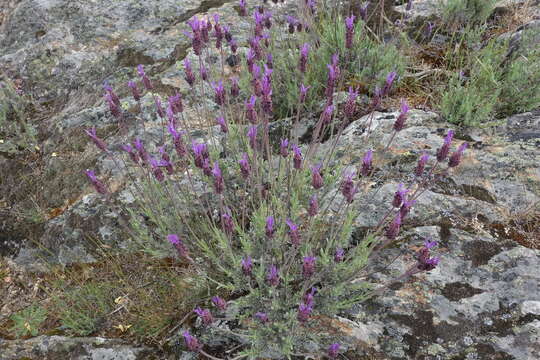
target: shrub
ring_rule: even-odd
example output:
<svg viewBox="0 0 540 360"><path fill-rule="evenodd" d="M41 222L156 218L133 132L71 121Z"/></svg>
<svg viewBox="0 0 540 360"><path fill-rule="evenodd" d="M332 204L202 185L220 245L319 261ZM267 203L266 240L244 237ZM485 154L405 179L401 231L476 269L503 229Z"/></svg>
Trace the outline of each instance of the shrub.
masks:
<svg viewBox="0 0 540 360"><path fill-rule="evenodd" d="M462 64L461 71L455 73L442 95L441 110L443 117L451 123L469 126L485 126L497 123L491 119L534 109L540 105L540 51L537 47L525 54L516 52L509 57L507 55L508 42L495 39L491 39L481 50L462 56L456 65ZM530 38L525 34L523 42L527 45Z"/></svg>
<svg viewBox="0 0 540 360"><path fill-rule="evenodd" d="M439 5L441 10L441 14L442 20L446 27L453 31L463 28L468 25L478 25L484 23L492 13L498 0L441 0Z"/></svg>
<svg viewBox="0 0 540 360"><path fill-rule="evenodd" d="M61 328L72 334L80 336L86 336L97 330L98 326L106 320L106 315L112 310L114 305L115 291L114 287L110 284L97 281L99 282L89 282L78 287L66 291L53 297L54 311L58 313L60 318ZM57 287L67 288L66 284L59 284Z"/></svg>
<svg viewBox="0 0 540 360"><path fill-rule="evenodd" d="M502 115L509 115L534 109L540 106L540 46L533 44L534 30L523 31L521 43L526 47L533 47L529 52L516 52L509 58L505 59L506 67L501 77L502 85L500 98L501 100L498 105L498 112Z"/></svg>
<svg viewBox="0 0 540 360"><path fill-rule="evenodd" d="M41 324L46 320L47 316L47 312L42 306L32 305L12 315L10 319L14 322L11 331L18 337L23 337L29 335L34 336L38 335Z"/></svg>
<svg viewBox="0 0 540 360"><path fill-rule="evenodd" d="M342 72L340 87L347 89L346 84L352 84L361 85L361 91L372 94L377 86L383 86L388 73L393 71L397 73L398 77L395 85L398 85L407 63L407 58L399 53L397 44L380 42L371 33L362 19L354 17L354 30L350 48L347 48L346 38L345 17L334 7L330 6L317 14L317 19L304 26L311 26L309 33L295 30L292 34L281 29L272 29L273 37L280 41L273 41L269 50L273 55L274 69L273 83L275 91L274 102L275 106L274 117L281 118L293 115L298 103L298 84L303 83L311 85L310 96L304 105L306 111L320 111L320 102L324 100L325 94L326 65L331 62L331 57L335 54L340 54L340 68ZM313 37L317 39L317 43L310 49L305 72L300 71L298 65L303 44L312 42ZM302 25L304 20L289 17L288 23L295 22Z"/></svg>
<svg viewBox="0 0 540 360"><path fill-rule="evenodd" d="M146 95L142 96L135 83L130 83L135 100L143 107L154 99L158 117L168 120L169 141L160 143L156 151L138 138L123 146L128 160L118 157L92 128L87 132L94 144L117 164L128 172L136 205L131 211L131 230L136 243L151 254L160 255L174 250L181 260L197 271L196 281L207 285L209 296L194 310L203 329L198 339L187 330L182 332L187 349L210 357L204 344L212 341L212 335L220 331L244 345L239 356L284 358L306 350L304 345L309 339L328 344L328 355L335 359L341 346L319 329L336 313L383 291L386 285L378 286L367 278L368 261L396 240L402 223L417 199L431 183L459 164L466 142L449 156L453 135L451 130L431 162L427 154L421 155L410 182L399 186L378 225L359 240L352 237L353 221L357 216L354 203L376 172L385 167L385 153L398 133L404 128L409 108L404 101L388 144L379 151L368 150L359 164L348 167L334 160L335 150L343 128L356 112L358 91L351 87L344 105L334 103L334 93L345 80L348 51L331 55L327 64L315 59L319 51L328 51L324 44L309 43L312 55L294 61L299 68L321 66L311 70L324 78L326 82L310 83L307 76L290 87L302 93L288 112L301 116L306 99L322 95L326 103L307 144L301 144L295 135L274 144L269 135L269 124L275 114L274 98L279 96L275 79L284 75L267 60L272 36L266 29L274 27L270 13L256 10L250 48L245 60L250 81L243 81L245 98L239 101L239 91L234 80L229 84L224 73L213 71L196 72L187 61L184 73L192 94L212 86L216 107L204 103L204 111L197 111L200 123L205 123L206 114L215 114L215 127L199 132L191 131L181 94L171 95L165 110L150 91L154 87L141 66L137 69ZM204 67L204 57L213 51L213 43L223 58L223 38L232 46L235 42L228 29L222 26L217 15L212 22L212 43L207 32L210 27L206 20L196 18L190 19L192 46L200 67ZM396 279L402 280L422 271L433 270L440 260L430 254L435 243L427 240L409 270ZM372 114L365 129L369 135L374 112L393 87L398 74L390 72L373 94L368 110ZM360 29L350 17L342 26L345 34L338 37L351 50L359 39L354 33ZM121 124L124 114L114 90L106 87L106 98L112 113ZM110 198L110 190L92 170L85 172L98 193ZM325 151L319 151L326 134L338 133L327 142ZM239 330L218 325L224 319L237 326ZM215 295L218 289L228 295L225 299ZM320 88L320 94L311 91Z"/></svg>
<svg viewBox="0 0 540 360"><path fill-rule="evenodd" d="M465 70L469 72L469 78L467 79L464 71L459 72L451 78L447 89L443 94L441 104L441 112L444 118L451 123L469 126L484 126L491 118L494 114L501 89L501 75L500 60L502 51L502 47L493 42L473 57L473 60L470 65Z"/></svg>

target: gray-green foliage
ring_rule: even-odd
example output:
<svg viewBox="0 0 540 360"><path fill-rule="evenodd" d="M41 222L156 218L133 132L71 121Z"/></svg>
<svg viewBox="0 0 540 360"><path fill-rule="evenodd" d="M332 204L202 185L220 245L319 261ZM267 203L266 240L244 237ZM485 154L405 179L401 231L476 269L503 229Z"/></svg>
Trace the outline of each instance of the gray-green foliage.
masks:
<svg viewBox="0 0 540 360"><path fill-rule="evenodd" d="M47 316L47 311L43 307L36 305L32 305L12 315L10 319L13 321L13 325L10 330L18 337L23 337L29 335L34 336L38 335L40 325L46 320Z"/></svg>
<svg viewBox="0 0 540 360"><path fill-rule="evenodd" d="M309 91L311 95L306 103L306 110L311 111L321 110L316 107L323 100L328 70L326 65L331 63L331 59L334 54L339 54L342 76L344 80L354 86L360 86L371 93L377 85L381 87L390 71L396 71L398 75L402 75L407 64L407 58L401 54L395 44L381 42L375 39L367 29L365 24L360 19L355 28L355 34L352 49L345 49L345 20L341 15L321 13L311 33L302 33L293 35L281 34L275 35L283 37L283 41L275 42L272 52L274 56L274 102L276 106L276 113L280 118L288 116L295 111L298 102L299 84L302 83L311 87ZM313 38L317 38L317 46L312 45L307 65L307 72L303 77L298 70L299 49L304 41L313 43ZM341 87L346 87L347 83L342 83Z"/></svg>
<svg viewBox="0 0 540 360"><path fill-rule="evenodd" d="M440 0L439 5L443 22L445 26L451 29L456 30L472 24L478 25L484 23L492 13L497 2L497 0Z"/></svg>
<svg viewBox="0 0 540 360"><path fill-rule="evenodd" d="M530 48L528 51L517 51L507 60L505 70L502 76L502 81L503 85L501 90L500 101L498 108L499 113L503 115L508 115L531 110L540 106L540 45L534 43L534 30L523 31L521 43Z"/></svg>
<svg viewBox="0 0 540 360"><path fill-rule="evenodd" d="M468 77L462 72L456 74L451 78L447 89L443 94L441 105L441 112L444 118L448 121L455 124L462 124L468 126L477 126L484 125L491 117L494 114L501 89L501 82L500 80L502 71L499 62L503 48L497 44L493 42L473 57L467 69L469 72Z"/></svg>
<svg viewBox="0 0 540 360"><path fill-rule="evenodd" d="M460 60L462 71L454 74L442 96L441 105L441 113L449 122L468 126L484 126L496 123L492 119L530 110L540 106L540 50L538 46L526 52L517 52L509 57L507 54L508 42L492 39L485 47L478 51L472 51ZM527 45L530 40L530 35L524 34L522 41Z"/></svg>
<svg viewBox="0 0 540 360"><path fill-rule="evenodd" d="M272 181L269 199L262 200L257 187L250 186L239 177L237 160L234 155L245 151L255 156L242 142L243 128L231 124L227 141L229 157L220 159L219 163L229 191L225 192L221 201L218 196L199 198L189 191L190 181L175 185L173 180L161 184L150 178L140 180L139 211L145 214L146 221L134 211L131 221L134 238L144 251L157 256L165 256L164 245L170 255L174 250L166 240L168 233L178 233L183 240L195 262L199 276L196 281L209 283L208 287L243 295L234 300L239 315L237 319L243 328L235 332L246 338L250 345L242 354L252 358L268 356L288 356L305 344L307 339L320 340L321 334L311 332L298 321L298 307L306 293L313 287L317 286L316 315L329 317L370 296L372 285L364 281L350 282L367 267L368 256L377 242L367 237L359 246L351 247L353 220L357 214L352 209L336 211L329 210L313 218L307 216L306 209L313 191L311 184L311 173L308 166L300 172L287 167L285 162L276 167L265 162L258 165L258 174L273 173L277 178ZM216 216L208 218L203 208L220 208L219 202L226 204L233 215L234 236L226 235ZM325 169L325 190L320 192L320 197L342 178L342 168L338 166ZM302 257L317 256L317 274L306 280L302 274ZM299 225L302 239L298 247L291 246L286 223L287 218ZM273 263L279 266L280 283L278 288L267 284L268 269ZM212 180L208 179L201 183L201 174L193 173L191 180L199 188L211 191ZM270 214L274 215L276 232L270 240L265 233L266 218ZM253 274L251 278L242 272L241 260L247 256L253 259ZM334 262L336 248L349 248L345 262ZM265 312L272 321L263 325L254 318L256 312ZM211 331L202 338L203 342L212 341ZM321 213L327 203L320 200ZM185 214L189 203L190 217ZM314 317L311 323L314 327L317 321ZM330 192L326 196L331 199L334 195ZM238 192L231 190L238 187Z"/></svg>
<svg viewBox="0 0 540 360"><path fill-rule="evenodd" d="M114 303L114 288L106 282L91 282L65 291L63 296L55 298L53 302L58 312L62 328L73 334L84 336L89 334L97 329L101 321L104 321L107 314L113 309Z"/></svg>
<svg viewBox="0 0 540 360"><path fill-rule="evenodd" d="M0 81L0 152L13 153L21 149L29 149L35 147L37 132L35 128L27 122L27 115L29 103L24 97L17 93L14 84L8 80Z"/></svg>

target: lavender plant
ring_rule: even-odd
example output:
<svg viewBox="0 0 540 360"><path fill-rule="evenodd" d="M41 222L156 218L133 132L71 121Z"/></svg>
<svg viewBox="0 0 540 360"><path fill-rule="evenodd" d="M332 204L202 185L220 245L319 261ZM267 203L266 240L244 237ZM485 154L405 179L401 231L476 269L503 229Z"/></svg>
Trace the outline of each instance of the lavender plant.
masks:
<svg viewBox="0 0 540 360"><path fill-rule="evenodd" d="M346 103L339 105L334 100L334 93L344 81L345 72L342 66L357 42L353 15L342 23L340 53L333 54L322 68L313 71L324 75L325 82L311 83L309 77L299 76L297 80L298 102L291 110L298 120L304 110L301 105L319 88L325 99L325 105L308 143L301 143L295 135L273 142L268 128L275 115L276 77L281 75L270 64L277 56L271 52L274 32L270 31L276 24L270 13L262 7L253 12L253 27L248 49L242 61L250 78L240 86L235 76L227 76L223 69L207 68L204 59L214 51L223 59L228 52L236 53L237 46L231 29L214 17L212 21L195 17L189 21L191 39L198 66L186 60L184 72L191 93L207 94L211 88L215 105L198 107L196 102L191 104L197 111L184 111L184 95L177 94L164 103L139 89L152 90L152 81L140 66L138 70L143 87L133 81L129 83L135 101L140 102L146 97L154 98L157 117L167 120L168 137L158 144L156 152L138 137L122 147L127 156L117 156L91 129L87 133L96 146L128 173L137 205L131 212L131 230L135 239L156 255L162 254L163 246L191 266L197 273L196 281L209 283L209 288L227 294L226 299L215 295L194 309L204 328L198 337L186 330L182 333L187 350L215 359L205 344L212 333L223 332L242 344L241 357L288 357L305 351L303 344L310 339L326 343L328 358L336 358L342 346L319 330L338 312L384 291L386 285L369 282L369 261L398 239L401 228L419 196L437 179L459 164L466 144L451 153L453 134L451 130L433 159L426 153L421 156L414 171L414 181L399 186L385 214L361 241L352 241L353 220L359 215L354 205L379 167L394 139L406 125L409 107L403 102L389 142L380 152L368 150L360 163L347 167L335 161L335 149L344 128L356 111L358 91L351 86ZM435 268L440 259L432 254L435 243L428 241L416 256L416 261L398 280ZM381 85L374 88L366 124L369 134L373 115L397 81L398 73L390 72ZM322 43L306 42L300 47L295 63L300 73L316 65L309 54L328 50ZM278 32L305 30L305 24L314 22L315 6L308 0L304 9L305 23L289 19ZM124 116L112 89L106 89L106 99L115 118ZM110 197L110 190L93 171L86 173L98 193ZM193 130L191 115L207 128L199 138ZM338 134L328 140L331 151L319 151L328 132ZM220 324L226 319L239 325L233 332ZM247 16L246 2L240 1L241 13Z"/></svg>
<svg viewBox="0 0 540 360"><path fill-rule="evenodd" d="M343 10L334 2L322 2L321 9L315 7L307 6L294 16L287 16L282 26L268 29L265 36L270 36L268 51L272 54L272 64L266 64L273 69L274 105L274 118L282 118L295 115L296 109L299 105L309 112L318 111L327 91L327 67L335 53L340 55L340 82L335 84L335 90L340 91L347 84L356 84L365 93L373 94L377 86L382 87L387 74L393 71L402 76L408 59L398 53L398 44L386 44L372 34L362 17L353 15L343 16ZM310 96L299 102L301 94L298 90L299 84L310 85ZM249 75L243 82L249 82Z"/></svg>

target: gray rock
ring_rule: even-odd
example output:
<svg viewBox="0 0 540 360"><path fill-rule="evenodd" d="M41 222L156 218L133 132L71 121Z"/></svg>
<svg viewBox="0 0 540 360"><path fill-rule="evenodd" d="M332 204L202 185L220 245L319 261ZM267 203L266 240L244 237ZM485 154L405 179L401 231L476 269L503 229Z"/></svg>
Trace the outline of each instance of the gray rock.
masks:
<svg viewBox="0 0 540 360"><path fill-rule="evenodd" d="M443 238L439 237L440 227L420 227L411 230L408 235L412 239L387 252L384 259L392 259L400 252L405 261L396 261L387 269L383 269L377 280L390 283L410 265L416 246L421 246L421 238L428 236L439 241L439 254L442 260L438 268L428 273L420 274L403 282L396 283L380 297L358 307L348 315L355 322L370 322L369 329L382 328L382 334L377 335L377 341L366 354L384 354L405 359L416 359L421 357L438 356L443 359L464 356L474 356L478 359L491 359L499 356L503 358L530 359L537 358L540 354L537 343L539 316L534 314L536 304L528 299L537 299L540 295L540 281L538 274L529 270L540 266L540 252L510 243L501 243L488 236L475 236L462 231L452 230Z"/></svg>
<svg viewBox="0 0 540 360"><path fill-rule="evenodd" d="M27 340L4 340L0 339L0 359L5 360L33 359L52 360L64 359L68 360L139 360L162 359L163 357L158 356L158 352L145 346L139 346L129 345L117 340L106 339L97 337L93 338L74 338L59 336L40 336Z"/></svg>

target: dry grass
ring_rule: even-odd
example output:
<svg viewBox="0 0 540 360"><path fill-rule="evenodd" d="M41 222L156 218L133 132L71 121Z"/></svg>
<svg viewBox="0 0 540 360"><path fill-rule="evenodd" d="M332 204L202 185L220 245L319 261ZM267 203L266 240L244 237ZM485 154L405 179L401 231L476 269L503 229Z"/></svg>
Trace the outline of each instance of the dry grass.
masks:
<svg viewBox="0 0 540 360"><path fill-rule="evenodd" d="M532 0L528 0L521 4L514 4L510 5L507 11L495 17L492 29L489 33L493 36L497 36L504 33L517 31L516 30L521 26L528 23L534 19L535 13L535 6L531 3L535 2Z"/></svg>
<svg viewBox="0 0 540 360"><path fill-rule="evenodd" d="M513 240L523 246L533 249L540 249L540 203L538 202L533 204L525 210L517 212L508 216L505 222L492 225L492 232L499 237Z"/></svg>
<svg viewBox="0 0 540 360"><path fill-rule="evenodd" d="M173 259L154 260L142 254L131 254L127 255L106 255L98 262L91 264L78 264L65 269L53 268L49 274L23 274L12 270L4 263L0 263L0 294L9 306L5 306L0 321L0 336L7 338L15 338L10 329L13 324L10 319L11 315L33 304L41 306L47 310L47 319L39 330L41 334L91 335L122 338L141 341L149 344L158 345L171 335L170 331L191 312L196 303L204 301L206 295L199 292L189 269Z"/></svg>

